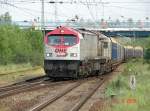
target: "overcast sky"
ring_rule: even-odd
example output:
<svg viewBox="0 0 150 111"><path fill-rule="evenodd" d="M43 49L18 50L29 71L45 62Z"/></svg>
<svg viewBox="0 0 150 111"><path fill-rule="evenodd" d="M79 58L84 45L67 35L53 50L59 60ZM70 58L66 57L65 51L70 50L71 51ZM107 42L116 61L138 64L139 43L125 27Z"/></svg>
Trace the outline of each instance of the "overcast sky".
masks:
<svg viewBox="0 0 150 111"><path fill-rule="evenodd" d="M62 1L66 2L77 1L77 3L69 4L71 3L57 4L57 20L62 20L71 19L76 15L80 16L79 17L79 18L88 19L94 20L103 18L108 20L109 19L114 20L118 18L120 19L124 19L133 18L134 20L145 19L145 17L149 17L150 19L150 7L149 9L150 4L150 0L103 0L101 1L105 4L97 3L97 5L93 5L89 4L87 5L86 1L89 2L99 2L102 0L56 0L58 1ZM41 1L39 0L0 0L0 14L2 14L8 11L11 15L13 20L17 21L28 20L32 20L35 18L41 17ZM55 4L50 4L46 2L50 1L52 0L45 0L45 17L46 21L54 21L55 19ZM2 3L7 1L8 4L9 2L9 5L3 4ZM84 4L79 3L80 1L84 2ZM33 1L36 3L31 3Z"/></svg>

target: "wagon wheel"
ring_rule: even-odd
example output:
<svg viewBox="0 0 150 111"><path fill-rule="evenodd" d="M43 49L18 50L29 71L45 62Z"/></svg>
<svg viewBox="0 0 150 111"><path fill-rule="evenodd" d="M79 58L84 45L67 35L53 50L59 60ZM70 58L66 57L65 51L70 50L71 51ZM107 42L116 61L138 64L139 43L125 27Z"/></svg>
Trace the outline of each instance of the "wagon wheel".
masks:
<svg viewBox="0 0 150 111"><path fill-rule="evenodd" d="M79 67L79 71L78 74L79 78L83 78L88 76L89 72L88 72L87 68L83 67L85 68L81 67Z"/></svg>

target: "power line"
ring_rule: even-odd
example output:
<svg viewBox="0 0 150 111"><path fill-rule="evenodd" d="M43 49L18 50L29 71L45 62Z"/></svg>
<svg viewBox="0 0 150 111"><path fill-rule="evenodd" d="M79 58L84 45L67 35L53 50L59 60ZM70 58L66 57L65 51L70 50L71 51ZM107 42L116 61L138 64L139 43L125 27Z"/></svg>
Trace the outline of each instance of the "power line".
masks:
<svg viewBox="0 0 150 111"><path fill-rule="evenodd" d="M91 14L92 20L93 20L95 25L99 25L96 23L96 20L91 10L90 11L90 6L87 0L86 0L86 4L88 5L86 5L88 9L90 16Z"/></svg>
<svg viewBox="0 0 150 111"><path fill-rule="evenodd" d="M45 19L44 6L44 0L40 1L42 2L41 6L42 4L41 11L41 27L44 31L45 27ZM44 35L45 35L45 34L44 33Z"/></svg>
<svg viewBox="0 0 150 111"><path fill-rule="evenodd" d="M150 2L111 2L109 3L119 4L117 3L122 4L147 4L148 3L149 5Z"/></svg>
<svg viewBox="0 0 150 111"><path fill-rule="evenodd" d="M22 11L29 14L29 15L34 16L36 15L34 15L30 12L27 12L28 9L16 6L13 4L6 2L0 1L0 4L4 4L15 8L20 10L21 8L22 10ZM26 10L27 11L25 11L25 10ZM23 10L24 10L24 11L23 11Z"/></svg>
<svg viewBox="0 0 150 111"><path fill-rule="evenodd" d="M140 13L141 12L146 12L144 11L139 9L131 8L124 7L120 6L116 6L111 5L107 6L104 7L111 7L120 8L128 10L135 11Z"/></svg>
<svg viewBox="0 0 150 111"><path fill-rule="evenodd" d="M19 10L19 11L22 11L30 15L35 16L37 15L34 15L30 12L40 13L41 11L30 9L16 6L16 5L6 2L0 1L0 4L2 4L10 6L15 8ZM65 15L65 14L61 15L56 15L62 17ZM50 12L45 11L46 14L49 14ZM56 14L52 13L50 14L54 15ZM20 10L20 9L21 9L22 10ZM23 11L24 10L26 11Z"/></svg>
<svg viewBox="0 0 150 111"><path fill-rule="evenodd" d="M60 0L60 1L51 0L48 0L44 2L47 3L58 3L63 4L61 3L75 4L82 4L87 3L87 1L77 0L79 1L75 0L69 1L64 1ZM107 3L112 4L110 3L115 4L150 4L150 2L104 2ZM16 3L41 3L40 0L39 1L35 0L29 0L31 1L26 0L28 1L22 0L20 1L13 1ZM97 3L101 4L103 2L101 1L91 1L93 2L89 1L88 0L88 4L99 4Z"/></svg>
<svg viewBox="0 0 150 111"><path fill-rule="evenodd" d="M44 3L51 4L75 4L79 5L77 4L85 5L87 8L92 19L93 20L95 21L95 18L93 13L90 7L90 6L94 5L92 6L97 6L98 4L102 4L103 8L102 14L104 18L104 7L112 7L121 8L123 9L135 11L140 13L141 12L146 12L139 9L130 8L119 6L108 6L110 5L105 6L103 5L108 4L112 4L110 3L118 5L119 4L129 4L134 5L134 3L137 5L137 4L140 5L140 3L143 4L149 4L150 2L105 2L99 1L98 2L94 0L92 1L87 1L89 0L83 1L80 0L76 1L78 0L74 1L75 0L69 1L62 1L56 0L58 1L54 0L56 1L49 0L45 0ZM39 0L40 1L34 0L29 0L31 1L26 0L14 1L13 2L14 4L13 4L10 3L6 0L7 1L3 0L5 1L0 1L0 4L4 4L18 9L20 11L24 11L24 12L29 14L30 15L34 16L34 17L38 15L32 14L35 12L38 13L40 13L40 11L35 10L21 7L14 5L15 4L22 3L24 4L25 3L31 3L29 4L36 3L41 3L41 1ZM62 15L56 15L58 16L62 16L63 18L64 14ZM44 13L48 13L50 12L46 12ZM55 15L55 13L52 14ZM33 13L32 13L30 12L34 12Z"/></svg>
<svg viewBox="0 0 150 111"><path fill-rule="evenodd" d="M88 5L86 5L88 9L89 13L94 21L95 21L95 17L94 17L92 12L91 11L87 0L86 0L86 4Z"/></svg>

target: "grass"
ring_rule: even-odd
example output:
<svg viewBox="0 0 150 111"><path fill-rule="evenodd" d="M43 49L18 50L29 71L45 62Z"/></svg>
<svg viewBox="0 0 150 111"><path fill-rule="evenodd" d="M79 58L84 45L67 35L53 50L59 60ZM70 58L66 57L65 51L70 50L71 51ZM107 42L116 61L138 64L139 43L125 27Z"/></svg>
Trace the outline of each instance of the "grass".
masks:
<svg viewBox="0 0 150 111"><path fill-rule="evenodd" d="M144 63L143 64L143 60L134 59L129 62L125 64L125 68L123 73L119 76L117 77L109 84L107 89L105 93L110 102L110 106L108 111L150 111L150 64ZM135 75L136 81L136 87L135 89L131 89L129 84L130 78L131 75Z"/></svg>
<svg viewBox="0 0 150 111"><path fill-rule="evenodd" d="M32 67L32 65L28 63L29 64L17 64L19 65L11 64L3 66L1 64L0 69L0 87L3 86L7 85L21 81L31 78L39 76L44 75L44 72L42 67L40 67L33 69L35 67ZM24 71L22 72L17 72L19 71ZM10 73L13 72L15 73ZM32 69L34 70L31 70ZM7 74L8 73L10 74Z"/></svg>
<svg viewBox="0 0 150 111"><path fill-rule="evenodd" d="M31 64L29 63L25 64L14 64L4 65L0 65L0 74L2 74L14 72L20 71L28 69L32 69L33 68Z"/></svg>

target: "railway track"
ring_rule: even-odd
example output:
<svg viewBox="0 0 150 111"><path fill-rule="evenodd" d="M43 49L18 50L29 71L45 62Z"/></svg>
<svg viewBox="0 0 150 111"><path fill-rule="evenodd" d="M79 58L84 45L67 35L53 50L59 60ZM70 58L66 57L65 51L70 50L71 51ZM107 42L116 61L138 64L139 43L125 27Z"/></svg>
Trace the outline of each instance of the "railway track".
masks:
<svg viewBox="0 0 150 111"><path fill-rule="evenodd" d="M101 81L97 84L95 85L91 91L89 91L87 95L80 100L80 102L78 102L73 106L75 107L71 107L73 108L68 111L79 111L79 110L86 102L96 91L105 81L106 80L103 80Z"/></svg>
<svg viewBox="0 0 150 111"><path fill-rule="evenodd" d="M46 80L47 80L49 79L45 76L40 76L38 77L37 77L26 80L19 82L6 86L0 87L0 92L5 91L6 91L17 88L28 85L33 84L35 83L33 82L40 82Z"/></svg>
<svg viewBox="0 0 150 111"><path fill-rule="evenodd" d="M71 81L60 81L56 82L52 80L48 79L50 78L42 77L44 78L41 78L37 80L31 81L30 79L30 83L28 79L28 82L24 82L16 85L10 85L5 87L1 87L0 90L0 99L11 96L17 94L24 92L30 91L34 90L51 86L62 84L74 82L75 81L69 80Z"/></svg>
<svg viewBox="0 0 150 111"><path fill-rule="evenodd" d="M38 78L40 79L35 79L32 81L33 80L26 82L28 81L20 82L20 83L7 86L3 87L0 88L0 96L1 100L2 98L10 96L16 94L27 91L42 87L45 87L49 85L50 81L48 81L49 79L43 76L44 77Z"/></svg>
<svg viewBox="0 0 150 111"><path fill-rule="evenodd" d="M83 81L78 82L73 85L67 89L55 96L51 98L49 98L44 101L43 101L40 103L36 105L29 109L29 111L40 111L45 108L51 105L62 98L69 93L73 91L77 88L81 86L83 84L87 82L87 80L83 80ZM96 82L97 81L94 85L94 87L92 84L91 91L90 89L87 93L86 91L86 95L84 95L81 99L80 97L80 101L75 103L68 111L78 111L82 106L82 104L83 106L85 102L86 104L86 102L94 93L105 81L107 78L102 77L100 78L96 78Z"/></svg>
<svg viewBox="0 0 150 111"><path fill-rule="evenodd" d="M71 93L72 92L83 92L84 90L82 83L83 84L87 84L88 81L95 81L97 82L93 84L95 85L90 86L90 84L86 85L90 88L87 89L91 89L89 91L85 91L85 95L79 94L77 95L82 95L79 99L78 97L79 101L78 102L74 102L74 104L69 104L71 107L66 110L69 111L78 111L86 102L96 91L108 78L112 74L107 74L99 77L94 77L86 78L79 80L75 80L61 81L55 82L51 80L50 80L46 77L45 76L31 79L27 80L23 82L17 83L13 85L10 85L5 87L1 87L0 90L0 99L14 95L24 92L30 91L34 91L39 89L42 88L54 86L58 86L63 84L63 87L66 89L63 92L63 89L60 93L58 89L58 93L50 96L50 98L47 98L47 96L45 96L45 99L41 101L42 102L34 105L36 106L31 107L31 105L28 109L28 110L33 111L38 111L48 109L46 108L52 105L63 98L67 95ZM65 82L66 83L74 83L72 84L74 85L70 84L71 86L67 88L65 88ZM79 86L81 91L75 91ZM54 105L57 106L57 105L58 104ZM63 109L59 110L61 111ZM72 95L74 96L73 93ZM66 105L67 106L68 102ZM80 87L81 86L83 87ZM32 109L29 109L30 108Z"/></svg>
<svg viewBox="0 0 150 111"><path fill-rule="evenodd" d="M43 102L30 109L29 111L39 111L46 107L47 106L55 101L63 96L71 91L75 88L81 85L81 81L80 83L77 83L70 87L68 89L61 93L55 96L54 97Z"/></svg>

